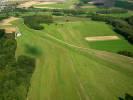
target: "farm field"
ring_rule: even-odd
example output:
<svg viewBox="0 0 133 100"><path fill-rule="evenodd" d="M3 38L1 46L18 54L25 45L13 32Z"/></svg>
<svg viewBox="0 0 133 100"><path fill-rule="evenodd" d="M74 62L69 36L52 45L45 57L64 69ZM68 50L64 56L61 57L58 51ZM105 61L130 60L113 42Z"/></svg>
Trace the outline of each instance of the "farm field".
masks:
<svg viewBox="0 0 133 100"><path fill-rule="evenodd" d="M52 0L48 1L38 0L30 0L12 2L11 5L8 1L4 0L1 2L2 6L0 9L0 100L132 100L133 98L133 9L133 4L132 0L117 0L116 2L109 0L109 2L105 0L103 2L99 0Z"/></svg>
<svg viewBox="0 0 133 100"><path fill-rule="evenodd" d="M118 100L118 97L124 97L125 93L129 93L129 94L133 95L133 79L132 81L133 71L132 65L133 63L133 59L129 58L130 57L121 56L111 52L115 52L119 50L128 49L133 50L133 47L126 40L119 36L120 40L108 41L101 41L99 44L95 42L89 42L85 40L85 37L94 36L112 36L117 35L110 26L102 22L90 21L92 20L84 21L77 20L68 22L59 21L55 23L48 25L44 25L45 29L40 31L34 30L29 28L24 24L22 19L19 20L12 23L20 28L19 29L23 36L17 38L18 47L17 45L16 57L17 56L22 54L26 54L33 57L37 58L36 68L31 80L31 87L30 87L27 99L30 100L62 100ZM124 46L118 46L120 42ZM102 44L105 48L100 47ZM104 51L98 51L100 50L106 50ZM111 51L109 52L105 51Z"/></svg>

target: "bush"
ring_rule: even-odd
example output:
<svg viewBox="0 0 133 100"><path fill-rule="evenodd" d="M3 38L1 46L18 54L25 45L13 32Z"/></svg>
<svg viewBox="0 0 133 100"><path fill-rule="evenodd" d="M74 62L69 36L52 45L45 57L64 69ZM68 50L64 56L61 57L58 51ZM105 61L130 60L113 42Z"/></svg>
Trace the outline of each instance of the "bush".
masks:
<svg viewBox="0 0 133 100"><path fill-rule="evenodd" d="M0 21L4 19L8 18L8 15L4 15L6 16L0 16Z"/></svg>

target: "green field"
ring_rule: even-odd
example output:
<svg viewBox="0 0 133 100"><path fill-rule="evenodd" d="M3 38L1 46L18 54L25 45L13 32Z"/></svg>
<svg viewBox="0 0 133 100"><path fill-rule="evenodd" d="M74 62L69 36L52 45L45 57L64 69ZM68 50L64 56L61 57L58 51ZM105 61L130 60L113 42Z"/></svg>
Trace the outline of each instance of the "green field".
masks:
<svg viewBox="0 0 133 100"><path fill-rule="evenodd" d="M118 50L122 50L126 48L133 50L133 47L126 41L122 38L118 41L103 41L100 43L90 43L83 39L87 36L97 36L114 35L118 35L112 31L111 27L102 22L88 21L81 21L65 22L61 21L55 22L58 24L44 25L45 29L41 31L34 30L29 28L24 25L23 20L19 20L15 22L14 21L14 25L19 27L19 29L23 36L17 38L18 47L16 52L16 56L23 54L27 54L27 55L35 57L37 61L36 64L36 68L31 80L31 86L29 90L28 96L28 100L118 100L118 97L123 97L127 93L133 95L133 78L132 80L133 72L133 59L115 54L116 53L109 53L109 52L94 50L97 49L102 49L99 45L106 45L104 46L103 50L112 51L114 52ZM110 44L113 48L108 47L105 46ZM121 42L123 46L119 46ZM34 50L34 52L31 51Z"/></svg>

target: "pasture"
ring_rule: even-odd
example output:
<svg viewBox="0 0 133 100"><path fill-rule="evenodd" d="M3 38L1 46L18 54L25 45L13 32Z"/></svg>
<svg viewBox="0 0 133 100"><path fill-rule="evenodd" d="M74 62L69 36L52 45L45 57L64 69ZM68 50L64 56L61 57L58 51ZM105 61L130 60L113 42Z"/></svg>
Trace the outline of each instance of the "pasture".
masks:
<svg viewBox="0 0 133 100"><path fill-rule="evenodd" d="M26 54L35 57L37 61L36 68L31 80L31 87L30 87L27 99L30 100L118 100L118 97L123 97L127 93L133 95L133 80L132 78L133 74L133 70L132 66L133 62L133 59L113 53L110 52L116 52L125 48L129 48L133 51L133 47L125 40L119 36L121 40L107 41L102 41L101 44L86 41L84 37L95 36L108 36L117 35L112 29L111 27L106 24L102 22L97 22L89 20L87 21L81 21L79 20L71 22L55 21L57 22L49 25L43 24L46 28L42 30L34 30L27 27L24 23L22 19L19 20L12 23L19 28L23 36L17 38L17 42L18 44L17 48L16 55L17 56L21 54ZM104 45L105 48L102 48L101 45ZM110 45L114 48L110 48L109 46ZM119 46L123 44L123 47ZM104 51L98 51L101 50L106 50ZM111 51L107 53L106 51Z"/></svg>

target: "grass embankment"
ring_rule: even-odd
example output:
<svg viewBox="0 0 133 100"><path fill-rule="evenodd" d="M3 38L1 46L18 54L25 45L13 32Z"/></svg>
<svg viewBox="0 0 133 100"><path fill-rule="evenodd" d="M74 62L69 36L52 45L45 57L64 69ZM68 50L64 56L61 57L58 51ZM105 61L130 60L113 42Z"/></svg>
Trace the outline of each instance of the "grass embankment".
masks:
<svg viewBox="0 0 133 100"><path fill-rule="evenodd" d="M133 77L132 59L112 53L101 52L94 50L88 48L88 44L90 45L92 43L87 43L84 39L85 36L108 35L114 35L115 33L104 23L100 23L89 21L91 22L79 22L81 21L64 23L62 22L55 24L49 25L45 25L45 30L37 31L29 28L25 26L22 20L20 20L13 23L18 26L23 35L17 39L18 47L16 53L18 55L25 53L29 55L35 56L37 59L36 69L33 75L31 83L31 87L28 96L28 100L43 100L47 99L52 100L92 100L118 100L118 96L124 96L125 92L133 95L133 85L132 87L133 82L132 75ZM34 55L34 53L27 53L27 48L25 45L29 45L39 50L39 55ZM123 39L119 40L120 41L127 46L128 43ZM121 44L116 45L119 47L118 45L123 45ZM115 44L113 42L111 45ZM111 50L115 48L111 48Z"/></svg>

